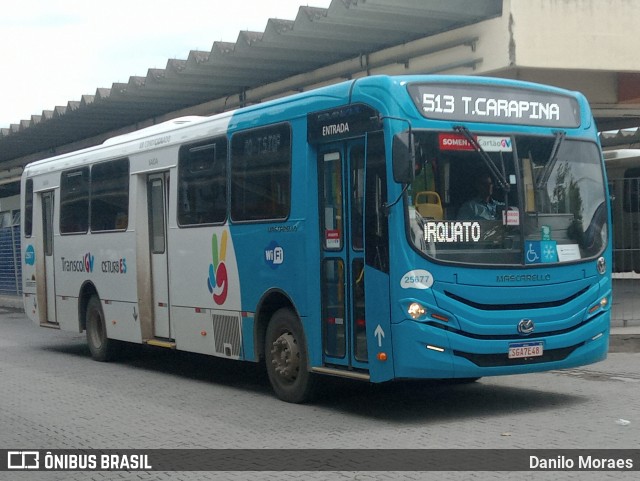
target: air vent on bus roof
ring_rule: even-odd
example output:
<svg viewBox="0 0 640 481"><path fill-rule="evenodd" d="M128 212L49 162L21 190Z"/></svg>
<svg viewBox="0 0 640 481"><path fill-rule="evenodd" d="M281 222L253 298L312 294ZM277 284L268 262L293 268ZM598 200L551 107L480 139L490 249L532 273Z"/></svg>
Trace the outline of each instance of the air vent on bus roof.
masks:
<svg viewBox="0 0 640 481"><path fill-rule="evenodd" d="M107 139L103 143L103 145L112 145L154 135L168 131L180 126L192 123L205 118L201 116L186 116L173 119L135 131Z"/></svg>

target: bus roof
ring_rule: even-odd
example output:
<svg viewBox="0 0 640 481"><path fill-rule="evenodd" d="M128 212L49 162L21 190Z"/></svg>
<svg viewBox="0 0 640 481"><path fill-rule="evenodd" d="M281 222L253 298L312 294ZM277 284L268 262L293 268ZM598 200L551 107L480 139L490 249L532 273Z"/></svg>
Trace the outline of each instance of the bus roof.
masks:
<svg viewBox="0 0 640 481"><path fill-rule="evenodd" d="M63 169L76 165L127 156L157 147L180 143L198 138L220 134L236 127L236 119L243 122L247 120L251 123L251 116L260 116L265 110L275 106L281 106L276 112L282 112L285 105L298 103L299 107L292 115L301 116L305 114L304 109L315 109L330 108L351 102L354 96L362 92L366 96L371 92L370 88L378 88L397 89L411 83L462 83L490 85L501 87L533 88L545 91L575 96L580 94L555 87L509 79L500 79L489 77L476 77L445 75L418 75L396 76L379 75L360 78L330 85L230 111L208 116L187 116L174 119L136 131L106 139L102 144L33 162L25 167L24 175L35 175L59 168ZM188 129L189 134L173 136L174 132L186 132L181 129ZM165 138L170 132L173 137L169 140ZM319 105L324 101L326 107ZM67 158L68 162L59 162Z"/></svg>

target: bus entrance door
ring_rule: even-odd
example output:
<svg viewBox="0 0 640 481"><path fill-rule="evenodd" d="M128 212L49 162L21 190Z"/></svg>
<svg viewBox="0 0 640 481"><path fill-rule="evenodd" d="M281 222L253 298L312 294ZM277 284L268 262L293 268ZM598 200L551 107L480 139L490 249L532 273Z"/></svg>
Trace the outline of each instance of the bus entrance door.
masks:
<svg viewBox="0 0 640 481"><path fill-rule="evenodd" d="M169 177L169 173L159 173L148 175L147 188L149 224L149 235L151 263L152 296L153 300L153 333L156 338L171 339L171 334L168 277L167 242L167 234L166 236Z"/></svg>
<svg viewBox="0 0 640 481"><path fill-rule="evenodd" d="M42 224L42 250L44 263L42 267L42 272L44 279L37 282L38 300L40 306L40 324L57 324L56 315L55 279L54 274L53 235L54 191L49 191L41 194Z"/></svg>
<svg viewBox="0 0 640 481"><path fill-rule="evenodd" d="M321 247L323 349L325 364L364 370L368 369L367 360L367 345L365 321L364 256L363 227L365 145L364 140L355 140L327 146L319 153L319 171Z"/></svg>

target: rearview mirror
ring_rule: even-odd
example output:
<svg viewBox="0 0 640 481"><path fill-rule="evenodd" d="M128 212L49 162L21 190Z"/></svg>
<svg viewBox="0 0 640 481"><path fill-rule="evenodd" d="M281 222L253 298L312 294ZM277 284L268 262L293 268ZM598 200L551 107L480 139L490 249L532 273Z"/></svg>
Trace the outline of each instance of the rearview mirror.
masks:
<svg viewBox="0 0 640 481"><path fill-rule="evenodd" d="M413 138L411 130L394 135L392 148L393 176L395 181L399 183L406 184L413 182L414 178L414 172L415 156Z"/></svg>

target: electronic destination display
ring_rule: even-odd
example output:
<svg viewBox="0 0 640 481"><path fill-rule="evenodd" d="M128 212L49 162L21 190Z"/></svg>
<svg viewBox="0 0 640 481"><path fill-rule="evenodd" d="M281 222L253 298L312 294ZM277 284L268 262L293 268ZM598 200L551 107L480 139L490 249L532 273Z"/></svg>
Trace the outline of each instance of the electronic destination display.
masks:
<svg viewBox="0 0 640 481"><path fill-rule="evenodd" d="M560 94L508 87L471 84L409 84L408 89L414 103L424 117L437 120L501 123L523 125L572 128L580 126L580 109L576 99Z"/></svg>

